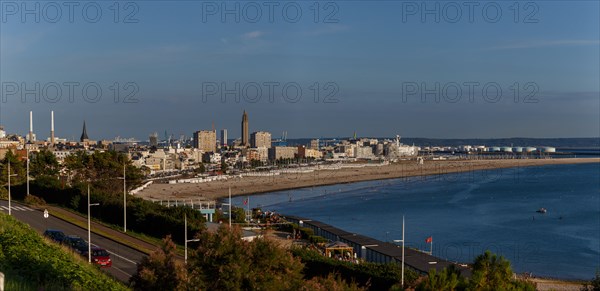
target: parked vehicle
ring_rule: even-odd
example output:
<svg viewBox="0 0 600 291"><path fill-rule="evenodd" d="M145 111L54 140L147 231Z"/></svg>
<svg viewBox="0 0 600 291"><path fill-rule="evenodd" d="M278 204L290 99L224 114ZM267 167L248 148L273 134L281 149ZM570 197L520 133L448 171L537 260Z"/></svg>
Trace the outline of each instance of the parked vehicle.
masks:
<svg viewBox="0 0 600 291"><path fill-rule="evenodd" d="M63 243L63 242L65 239L66 235L60 230L51 229L47 229L43 234L45 236L58 243Z"/></svg>

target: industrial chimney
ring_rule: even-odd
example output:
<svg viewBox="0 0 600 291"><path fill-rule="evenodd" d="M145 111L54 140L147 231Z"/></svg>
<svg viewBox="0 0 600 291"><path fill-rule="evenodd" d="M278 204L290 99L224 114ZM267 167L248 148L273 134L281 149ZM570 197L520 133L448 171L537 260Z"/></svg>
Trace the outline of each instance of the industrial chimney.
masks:
<svg viewBox="0 0 600 291"><path fill-rule="evenodd" d="M54 125L54 113L55 112L51 111L51 126L50 141L52 146L54 146L55 142Z"/></svg>

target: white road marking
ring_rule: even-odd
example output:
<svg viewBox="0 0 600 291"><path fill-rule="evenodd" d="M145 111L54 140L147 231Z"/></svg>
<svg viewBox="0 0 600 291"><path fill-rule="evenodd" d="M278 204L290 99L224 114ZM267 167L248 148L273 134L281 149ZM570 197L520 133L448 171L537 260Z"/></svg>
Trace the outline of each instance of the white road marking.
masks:
<svg viewBox="0 0 600 291"><path fill-rule="evenodd" d="M2 208L6 210L7 212L9 208L4 206L0 206Z"/></svg>
<svg viewBox="0 0 600 291"><path fill-rule="evenodd" d="M130 277L132 276L128 273L124 271L117 267L115 267L114 264L111 268L115 269L119 271L129 277Z"/></svg>

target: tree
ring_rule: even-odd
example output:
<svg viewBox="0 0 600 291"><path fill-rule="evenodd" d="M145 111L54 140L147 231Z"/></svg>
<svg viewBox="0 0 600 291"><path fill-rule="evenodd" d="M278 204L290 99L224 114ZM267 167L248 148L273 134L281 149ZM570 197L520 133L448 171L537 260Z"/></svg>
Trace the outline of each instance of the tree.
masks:
<svg viewBox="0 0 600 291"><path fill-rule="evenodd" d="M590 283L589 285L587 284L584 285L581 289L581 291L600 291L600 270L599 268L596 272L595 277Z"/></svg>
<svg viewBox="0 0 600 291"><path fill-rule="evenodd" d="M475 290L493 290L496 288L507 289L512 281L512 272L509 261L504 259L504 257L493 254L488 250L483 254L476 257L473 267L473 274L470 282L469 287Z"/></svg>
<svg viewBox="0 0 600 291"><path fill-rule="evenodd" d="M163 244L161 248L150 255L150 257L144 257L138 267L138 271L130 280L135 290L186 290L187 278L187 274L185 269L180 262L176 261L175 254L176 247L170 235L163 239Z"/></svg>
<svg viewBox="0 0 600 291"><path fill-rule="evenodd" d="M8 164L10 161L10 175L18 175L11 178L11 185L16 185L24 183L26 180L26 167L25 163L16 156L13 152L9 150L6 154L4 158L1 162L2 169L0 175L0 182L3 186L8 183Z"/></svg>
<svg viewBox="0 0 600 291"><path fill-rule="evenodd" d="M54 154L48 150L44 149L36 153L33 153L30 158L30 175L35 178L38 178L44 176L49 177L58 178L59 170L59 164Z"/></svg>
<svg viewBox="0 0 600 291"><path fill-rule="evenodd" d="M221 170L224 174L228 169L228 164L224 161L222 161L221 164Z"/></svg>
<svg viewBox="0 0 600 291"><path fill-rule="evenodd" d="M303 266L299 259L294 258L289 252L276 246L272 242L262 239L256 239L251 242L241 240L241 232L239 228L230 229L224 225L219 228L215 234L204 232L198 236L200 240L198 247L192 254L188 262L190 278L190 284L196 288L212 290L299 290L303 284L302 273Z"/></svg>
<svg viewBox="0 0 600 291"><path fill-rule="evenodd" d="M416 290L450 290L448 291L458 290L460 284L464 286L464 281L461 276L459 270L452 266L453 267L444 268L441 272L437 273L435 269L431 269L426 279L423 281L421 283Z"/></svg>

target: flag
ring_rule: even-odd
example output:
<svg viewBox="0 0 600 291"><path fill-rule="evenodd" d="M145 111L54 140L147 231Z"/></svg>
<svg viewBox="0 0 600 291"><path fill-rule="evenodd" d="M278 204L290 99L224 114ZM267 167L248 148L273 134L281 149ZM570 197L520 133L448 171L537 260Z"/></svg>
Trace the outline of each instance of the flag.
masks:
<svg viewBox="0 0 600 291"><path fill-rule="evenodd" d="M425 240L427 244L428 243L431 243L432 241L432 237L431 236L429 237Z"/></svg>
<svg viewBox="0 0 600 291"><path fill-rule="evenodd" d="M245 198L243 204L246 205L248 204L248 198Z"/></svg>

